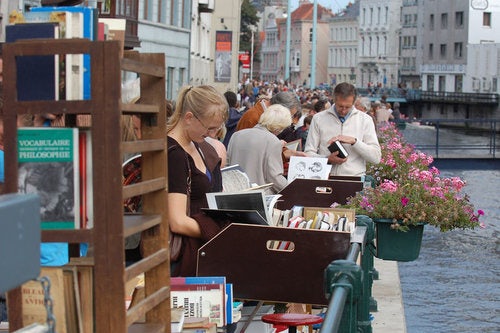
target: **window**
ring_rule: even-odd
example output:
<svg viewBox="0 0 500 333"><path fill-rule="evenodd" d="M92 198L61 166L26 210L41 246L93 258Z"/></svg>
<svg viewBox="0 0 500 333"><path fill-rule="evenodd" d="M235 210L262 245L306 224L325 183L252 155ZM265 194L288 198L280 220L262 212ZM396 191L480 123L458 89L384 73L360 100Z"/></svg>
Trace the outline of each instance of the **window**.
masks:
<svg viewBox="0 0 500 333"><path fill-rule="evenodd" d="M433 44L431 44L433 43L429 44L429 50L428 57L429 59L433 59Z"/></svg>
<svg viewBox="0 0 500 333"><path fill-rule="evenodd" d="M441 59L445 59L446 57L447 49L447 45L445 44L440 44L440 57Z"/></svg>
<svg viewBox="0 0 500 333"><path fill-rule="evenodd" d="M443 13L442 15L441 13L441 28L443 29L447 29L448 27L448 15L447 13Z"/></svg>
<svg viewBox="0 0 500 333"><path fill-rule="evenodd" d="M455 13L455 28L459 29L464 27L464 12L460 11Z"/></svg>
<svg viewBox="0 0 500 333"><path fill-rule="evenodd" d="M461 42L456 42L458 43L454 43L454 53L455 59L462 59L463 55L463 43Z"/></svg>
<svg viewBox="0 0 500 333"><path fill-rule="evenodd" d="M483 12L483 26L487 27L491 27L491 13L489 12Z"/></svg>
<svg viewBox="0 0 500 333"><path fill-rule="evenodd" d="M313 28L310 28L309 33L309 41L312 42L313 34Z"/></svg>
<svg viewBox="0 0 500 333"><path fill-rule="evenodd" d="M430 30L434 30L434 14L431 14L429 18L429 28Z"/></svg>
<svg viewBox="0 0 500 333"><path fill-rule="evenodd" d="M434 76L432 75L427 75L427 91L433 92L434 90Z"/></svg>
<svg viewBox="0 0 500 333"><path fill-rule="evenodd" d="M463 84L463 76L461 75L455 75L455 92L462 92Z"/></svg>
<svg viewBox="0 0 500 333"><path fill-rule="evenodd" d="M446 91L446 77L444 75L440 75L438 79L439 82L438 83L439 86L438 87L439 91L442 92Z"/></svg>

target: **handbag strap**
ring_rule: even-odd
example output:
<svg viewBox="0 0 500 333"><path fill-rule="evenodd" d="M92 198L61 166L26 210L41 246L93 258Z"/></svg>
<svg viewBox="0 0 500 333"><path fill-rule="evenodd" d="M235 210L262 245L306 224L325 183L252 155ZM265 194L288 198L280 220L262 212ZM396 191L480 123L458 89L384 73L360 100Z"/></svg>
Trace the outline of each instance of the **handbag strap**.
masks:
<svg viewBox="0 0 500 333"><path fill-rule="evenodd" d="M192 172L191 171L191 167L189 162L188 153L179 145L173 145L168 148L168 153L172 150L177 147L181 148L184 152L185 156L185 160L188 171L187 180L187 199L186 212L187 216L190 216L190 206L191 186L191 182L192 178L191 176Z"/></svg>

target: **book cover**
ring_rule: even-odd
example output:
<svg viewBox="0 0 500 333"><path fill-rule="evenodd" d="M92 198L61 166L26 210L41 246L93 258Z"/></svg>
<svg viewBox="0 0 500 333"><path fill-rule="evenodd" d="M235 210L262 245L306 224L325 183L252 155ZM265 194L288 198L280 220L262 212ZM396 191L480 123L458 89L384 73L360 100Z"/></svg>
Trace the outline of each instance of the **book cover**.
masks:
<svg viewBox="0 0 500 333"><path fill-rule="evenodd" d="M264 191L256 190L257 191L234 192L226 193L228 192L218 192L206 193L208 205L210 209L246 210L256 210L270 225L272 221L271 213L268 208L268 203Z"/></svg>
<svg viewBox="0 0 500 333"><path fill-rule="evenodd" d="M327 163L327 157L313 157L295 156L291 156L290 159L287 178L289 185L295 178L312 179L320 179L327 180L332 166Z"/></svg>
<svg viewBox="0 0 500 333"><path fill-rule="evenodd" d="M18 160L19 164L18 181L19 193L35 193L39 195L40 199L41 229L78 229L80 225L79 196L79 179L78 128L50 128L46 127L36 128L18 128Z"/></svg>
<svg viewBox="0 0 500 333"><path fill-rule="evenodd" d="M21 286L22 310L22 320L23 326L26 326L37 323L41 324L46 323L47 315L44 299L45 294L42 285L39 281L29 281ZM57 323L57 331L60 333L68 333L66 319L65 296L65 288L63 269L52 267L41 267L40 277L47 277L50 281L50 294L53 301L53 313Z"/></svg>
<svg viewBox="0 0 500 333"><path fill-rule="evenodd" d="M47 56L26 56L18 57L16 61L17 67L17 100L22 101L45 100L59 100L59 59L58 55L49 55ZM49 22L47 23L35 23L7 25L5 28L6 38L6 42L15 42L19 40L47 38L59 38L59 27L57 23Z"/></svg>
<svg viewBox="0 0 500 333"><path fill-rule="evenodd" d="M171 284L171 307L184 307L186 317L208 317L212 323L214 323L219 327L226 325L225 318L225 304L226 300L225 291L225 284Z"/></svg>
<svg viewBox="0 0 500 333"><path fill-rule="evenodd" d="M226 324L228 325L233 323L234 310L233 305L234 298L233 297L233 284L231 283L226 283Z"/></svg>
<svg viewBox="0 0 500 333"><path fill-rule="evenodd" d="M345 158L349 155L347 151L340 141L335 141L331 143L328 148L331 153L338 151L338 157Z"/></svg>

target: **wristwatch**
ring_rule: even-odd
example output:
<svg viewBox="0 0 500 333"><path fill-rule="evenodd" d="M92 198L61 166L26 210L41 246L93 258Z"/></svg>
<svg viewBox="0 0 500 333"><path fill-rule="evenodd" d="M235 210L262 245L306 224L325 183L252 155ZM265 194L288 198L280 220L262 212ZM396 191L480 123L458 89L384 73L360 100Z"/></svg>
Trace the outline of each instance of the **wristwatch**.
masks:
<svg viewBox="0 0 500 333"><path fill-rule="evenodd" d="M356 137L354 143L351 144L351 146L357 143L357 139Z"/></svg>

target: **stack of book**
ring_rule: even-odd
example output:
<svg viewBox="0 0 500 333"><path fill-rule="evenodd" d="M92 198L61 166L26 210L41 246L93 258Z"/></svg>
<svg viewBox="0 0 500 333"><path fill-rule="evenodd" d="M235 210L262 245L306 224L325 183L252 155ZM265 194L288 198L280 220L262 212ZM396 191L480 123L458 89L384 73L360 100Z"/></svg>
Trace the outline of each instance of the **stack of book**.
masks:
<svg viewBox="0 0 500 333"><path fill-rule="evenodd" d="M218 327L222 327L233 323L241 318L240 310L237 303L234 307L233 291L233 287L231 283L227 283L225 277L221 276L209 276L205 277L171 277L171 308L183 307L185 318L184 329L189 328L185 325L193 321L198 323L198 321L190 318L208 318L209 323L214 324Z"/></svg>

